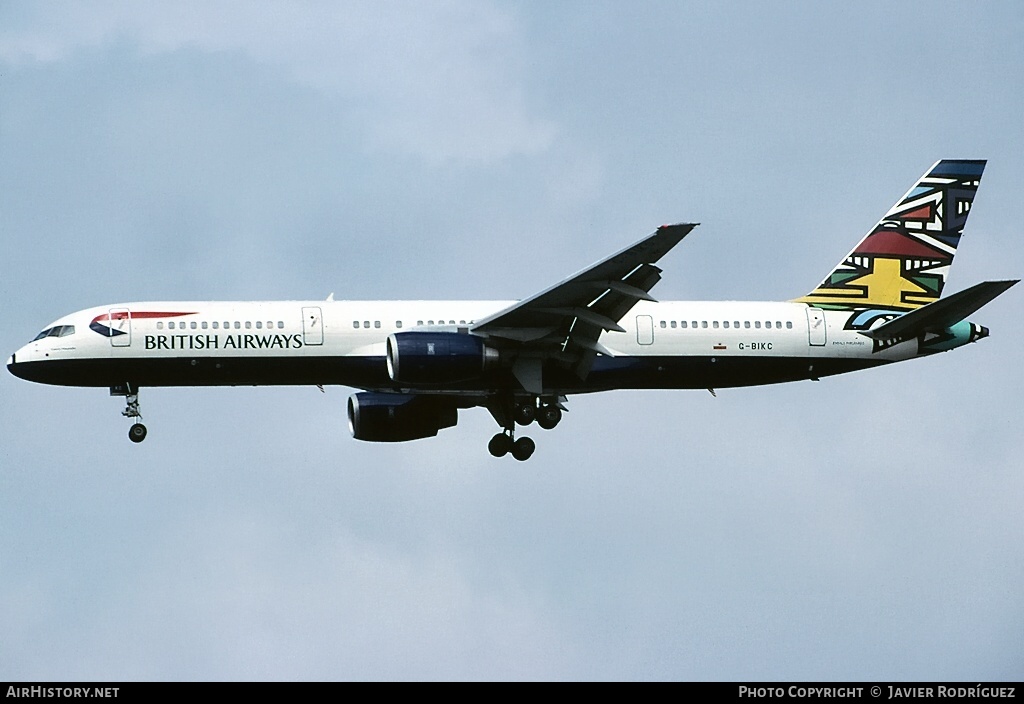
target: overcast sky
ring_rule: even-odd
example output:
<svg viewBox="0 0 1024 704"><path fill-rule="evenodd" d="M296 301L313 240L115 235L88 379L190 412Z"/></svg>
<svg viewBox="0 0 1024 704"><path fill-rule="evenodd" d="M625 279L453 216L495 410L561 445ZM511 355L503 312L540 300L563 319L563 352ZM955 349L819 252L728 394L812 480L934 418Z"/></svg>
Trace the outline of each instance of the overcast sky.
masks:
<svg viewBox="0 0 1024 704"><path fill-rule="evenodd" d="M708 392L619 392L573 398L557 431L532 431L539 449L529 463L491 459L485 445L497 428L484 409L469 410L436 438L397 445L359 443L348 436L342 388L143 389L141 400L150 438L131 445L121 402L103 390L47 387L0 375L0 679L859 679L982 680L1024 678L1024 461L1021 296L1018 286L974 316L993 336L952 353L813 383ZM95 305L146 299L524 298L672 221L703 224L664 260L659 299L785 299L807 293L932 163L941 158L989 158L947 290L1024 274L1020 208L1024 174L1024 5L1014 1L969 3L387 2L0 3L0 347L5 357L62 314Z"/></svg>

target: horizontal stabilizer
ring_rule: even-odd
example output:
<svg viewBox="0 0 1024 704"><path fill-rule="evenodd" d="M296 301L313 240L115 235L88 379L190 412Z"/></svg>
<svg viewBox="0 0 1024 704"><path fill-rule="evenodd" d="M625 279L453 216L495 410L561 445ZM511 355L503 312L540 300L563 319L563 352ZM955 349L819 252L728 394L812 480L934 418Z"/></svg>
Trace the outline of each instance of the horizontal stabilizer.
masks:
<svg viewBox="0 0 1024 704"><path fill-rule="evenodd" d="M1018 280L983 282L945 298L940 299L915 310L909 312L874 329L862 332L865 336L878 340L908 339L929 331L935 332L948 328L962 321L1020 281Z"/></svg>

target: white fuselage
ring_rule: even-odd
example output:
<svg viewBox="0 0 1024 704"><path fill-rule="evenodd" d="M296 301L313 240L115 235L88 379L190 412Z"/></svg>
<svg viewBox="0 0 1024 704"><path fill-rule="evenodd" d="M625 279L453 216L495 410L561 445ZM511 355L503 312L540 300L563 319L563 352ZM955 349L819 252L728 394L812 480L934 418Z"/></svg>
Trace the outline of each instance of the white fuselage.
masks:
<svg viewBox="0 0 1024 704"><path fill-rule="evenodd" d="M129 383L141 386L251 384L343 384L366 389L391 388L385 364L386 339L392 333L417 330L466 331L476 321L512 305L510 301L285 301L281 302L150 302L118 304L82 310L55 321L45 330L59 331L26 344L8 361L12 372L33 380L67 385L106 386ZM850 315L792 302L639 302L618 322L626 332L605 331L597 341L602 351L590 380L554 376L550 390L576 393L622 386L641 388L692 388L749 385L821 376L914 357L919 351L914 339L874 352L871 339L845 327ZM636 366L637 374L620 368L625 360L640 362L657 359L667 364ZM777 364L785 359L784 372Z"/></svg>

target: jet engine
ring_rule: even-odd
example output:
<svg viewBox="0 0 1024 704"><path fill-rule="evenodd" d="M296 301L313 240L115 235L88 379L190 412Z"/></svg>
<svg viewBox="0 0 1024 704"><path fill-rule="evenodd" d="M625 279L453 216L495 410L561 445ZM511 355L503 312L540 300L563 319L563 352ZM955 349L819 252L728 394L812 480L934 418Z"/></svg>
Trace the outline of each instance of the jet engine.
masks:
<svg viewBox="0 0 1024 704"><path fill-rule="evenodd" d="M377 442L400 442L435 436L440 429L456 426L457 420L457 409L453 403L440 397L409 394L361 392L351 396L348 401L348 416L350 430L354 439Z"/></svg>
<svg viewBox="0 0 1024 704"><path fill-rule="evenodd" d="M391 334L387 340L387 368L391 380L399 383L413 385L436 385L478 379L489 369L497 366L499 359L498 350L487 345L482 338L467 333L441 332L419 332L411 331Z"/></svg>

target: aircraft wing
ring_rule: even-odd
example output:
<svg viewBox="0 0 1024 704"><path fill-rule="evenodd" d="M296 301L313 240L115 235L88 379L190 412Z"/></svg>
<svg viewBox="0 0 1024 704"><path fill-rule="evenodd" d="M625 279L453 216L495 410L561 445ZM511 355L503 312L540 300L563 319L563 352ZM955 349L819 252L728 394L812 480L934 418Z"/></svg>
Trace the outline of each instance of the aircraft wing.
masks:
<svg viewBox="0 0 1024 704"><path fill-rule="evenodd" d="M692 223L661 226L652 235L574 275L552 287L476 323L470 330L475 334L519 344L513 372L527 391L539 393L541 388L540 369L545 359L555 358L574 366L577 374L585 379L595 354L603 351L597 341L604 330L624 332L618 321L640 300L654 300L648 293L660 279L661 269L654 264L698 225Z"/></svg>

